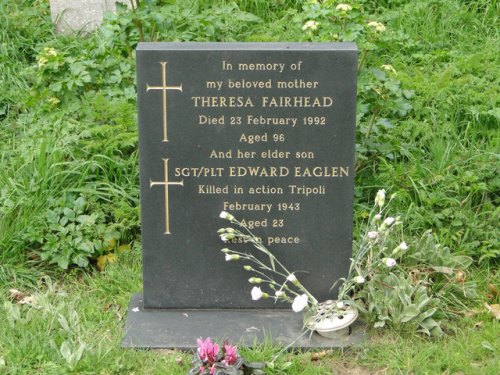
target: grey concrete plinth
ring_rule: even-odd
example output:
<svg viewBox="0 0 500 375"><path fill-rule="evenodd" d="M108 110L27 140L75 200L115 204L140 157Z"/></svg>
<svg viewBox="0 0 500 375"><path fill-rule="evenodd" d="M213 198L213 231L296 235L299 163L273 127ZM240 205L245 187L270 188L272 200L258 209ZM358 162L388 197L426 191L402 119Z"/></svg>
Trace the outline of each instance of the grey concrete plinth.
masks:
<svg viewBox="0 0 500 375"><path fill-rule="evenodd" d="M291 344L291 348L299 348L305 350L319 348L337 348L358 345L367 338L362 324L358 321L352 325L350 334L336 339L326 339L314 333L311 337L309 333L303 335L302 326L302 314L297 314L290 310L204 310L144 309L142 294L133 294L129 307L122 347L131 348L164 348L184 350L192 350L196 348L196 339L209 337L219 340L227 339L232 343L250 347L265 340L284 346Z"/></svg>

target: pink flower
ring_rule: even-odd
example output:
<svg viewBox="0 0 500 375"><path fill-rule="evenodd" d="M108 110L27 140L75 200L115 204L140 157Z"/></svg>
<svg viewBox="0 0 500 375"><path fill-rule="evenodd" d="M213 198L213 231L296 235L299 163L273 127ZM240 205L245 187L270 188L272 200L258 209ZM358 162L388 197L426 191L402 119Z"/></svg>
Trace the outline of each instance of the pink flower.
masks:
<svg viewBox="0 0 500 375"><path fill-rule="evenodd" d="M228 365L232 365L236 362L237 358L237 347L229 344L224 344L225 360L226 364Z"/></svg>
<svg viewBox="0 0 500 375"><path fill-rule="evenodd" d="M197 339L197 343L198 347L197 351L198 355L202 362L211 364L217 361L217 357L219 352L219 345L212 343L209 337L204 341L200 338Z"/></svg>

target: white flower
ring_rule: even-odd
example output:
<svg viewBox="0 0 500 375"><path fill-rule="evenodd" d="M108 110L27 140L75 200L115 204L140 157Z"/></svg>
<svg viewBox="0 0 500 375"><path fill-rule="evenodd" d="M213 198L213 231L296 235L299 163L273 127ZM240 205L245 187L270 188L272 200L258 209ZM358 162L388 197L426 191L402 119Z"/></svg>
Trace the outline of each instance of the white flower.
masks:
<svg viewBox="0 0 500 375"><path fill-rule="evenodd" d="M297 281L297 280L296 276L292 273L293 274L288 275L286 279L288 281L292 283L298 282Z"/></svg>
<svg viewBox="0 0 500 375"><path fill-rule="evenodd" d="M393 250L392 255L397 255L402 251L406 251L408 248L408 244L407 246L406 242L402 242Z"/></svg>
<svg viewBox="0 0 500 375"><path fill-rule="evenodd" d="M308 298L306 294L302 294L302 295L295 297L295 298L292 304L292 310L295 312L299 312L303 310L308 304Z"/></svg>
<svg viewBox="0 0 500 375"><path fill-rule="evenodd" d="M42 56L38 58L38 66L41 67L45 65L46 63L47 65L48 60L47 58Z"/></svg>
<svg viewBox="0 0 500 375"><path fill-rule="evenodd" d="M284 294L284 292L279 290L275 292L275 296L279 298L283 296Z"/></svg>
<svg viewBox="0 0 500 375"><path fill-rule="evenodd" d="M352 7L351 6L347 4L341 4L343 3L339 4L338 4L336 8L337 11L344 11L346 12L352 10Z"/></svg>
<svg viewBox="0 0 500 375"><path fill-rule="evenodd" d="M225 256L225 260L227 261L238 260L240 259L240 255L234 254L226 254Z"/></svg>
<svg viewBox="0 0 500 375"><path fill-rule="evenodd" d="M225 211L222 211L219 216L220 218L225 219L231 221L234 219L234 216L229 213Z"/></svg>
<svg viewBox="0 0 500 375"><path fill-rule="evenodd" d="M386 258L383 260L387 267L392 267L396 265L396 260L392 258Z"/></svg>
<svg viewBox="0 0 500 375"><path fill-rule="evenodd" d="M57 97L53 97L53 96L48 98L48 102L53 105L56 105L60 103L60 101Z"/></svg>
<svg viewBox="0 0 500 375"><path fill-rule="evenodd" d="M373 240L377 239L379 234L378 233L377 231L369 231L367 234L368 238L372 240Z"/></svg>
<svg viewBox="0 0 500 375"><path fill-rule="evenodd" d="M336 308L341 309L344 307L344 303L342 301L338 301L336 304Z"/></svg>
<svg viewBox="0 0 500 375"><path fill-rule="evenodd" d="M395 218L391 217L387 217L384 221L384 223L386 226L390 226L395 222Z"/></svg>
<svg viewBox="0 0 500 375"><path fill-rule="evenodd" d="M50 47L45 47L43 50L44 53L49 56L57 56L57 53L55 49Z"/></svg>
<svg viewBox="0 0 500 375"><path fill-rule="evenodd" d="M318 29L319 24L318 22L313 20L309 20L303 25L302 30L305 31L309 29L310 30L314 31Z"/></svg>
<svg viewBox="0 0 500 375"><path fill-rule="evenodd" d="M261 287L253 287L251 291L252 300L256 300L254 301L261 299L263 297L263 293L260 288Z"/></svg>
<svg viewBox="0 0 500 375"><path fill-rule="evenodd" d="M381 208L382 208L385 202L385 189L382 189L378 191L375 198L375 204L376 204Z"/></svg>
<svg viewBox="0 0 500 375"><path fill-rule="evenodd" d="M385 26L382 23L374 21L372 21L368 23L368 27L371 27L375 29L375 31L380 32L382 32L386 30Z"/></svg>
<svg viewBox="0 0 500 375"><path fill-rule="evenodd" d="M355 277L354 280L357 284L361 284L365 282L365 279L361 276L359 275Z"/></svg>

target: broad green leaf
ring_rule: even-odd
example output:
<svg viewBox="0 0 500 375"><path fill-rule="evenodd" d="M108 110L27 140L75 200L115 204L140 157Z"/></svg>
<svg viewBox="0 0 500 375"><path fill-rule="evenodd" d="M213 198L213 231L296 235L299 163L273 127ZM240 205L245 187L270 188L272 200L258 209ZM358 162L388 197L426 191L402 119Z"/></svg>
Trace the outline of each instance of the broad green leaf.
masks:
<svg viewBox="0 0 500 375"><path fill-rule="evenodd" d="M416 305L412 304L413 305L406 306L402 312L401 315L401 322L405 323L413 319L418 316L420 312Z"/></svg>
<svg viewBox="0 0 500 375"><path fill-rule="evenodd" d="M72 363L72 355L69 342L67 340L63 342L60 348L60 352L62 356L66 361L67 363L71 365Z"/></svg>

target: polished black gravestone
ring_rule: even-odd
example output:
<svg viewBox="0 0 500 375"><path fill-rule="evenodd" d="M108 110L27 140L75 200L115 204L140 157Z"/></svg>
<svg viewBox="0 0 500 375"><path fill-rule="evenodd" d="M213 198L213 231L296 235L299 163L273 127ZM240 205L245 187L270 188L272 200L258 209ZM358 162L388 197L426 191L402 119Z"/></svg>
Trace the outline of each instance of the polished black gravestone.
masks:
<svg viewBox="0 0 500 375"><path fill-rule="evenodd" d="M289 269L300 271L300 280L320 301L335 298L337 290L329 291L334 281L347 274L352 244L352 233L357 47L350 43L142 43L137 47L137 74L144 295L135 295L130 305L123 345L131 347L193 347L198 336L225 337L234 342L253 342L254 337L288 343L300 335L302 317L270 299L251 301L248 278L254 275L243 270L241 262L225 262L220 249L226 246L241 251L253 251L249 244L220 243L216 231L229 223L218 218L222 209L245 221ZM338 346L317 338L302 342L297 346Z"/></svg>

